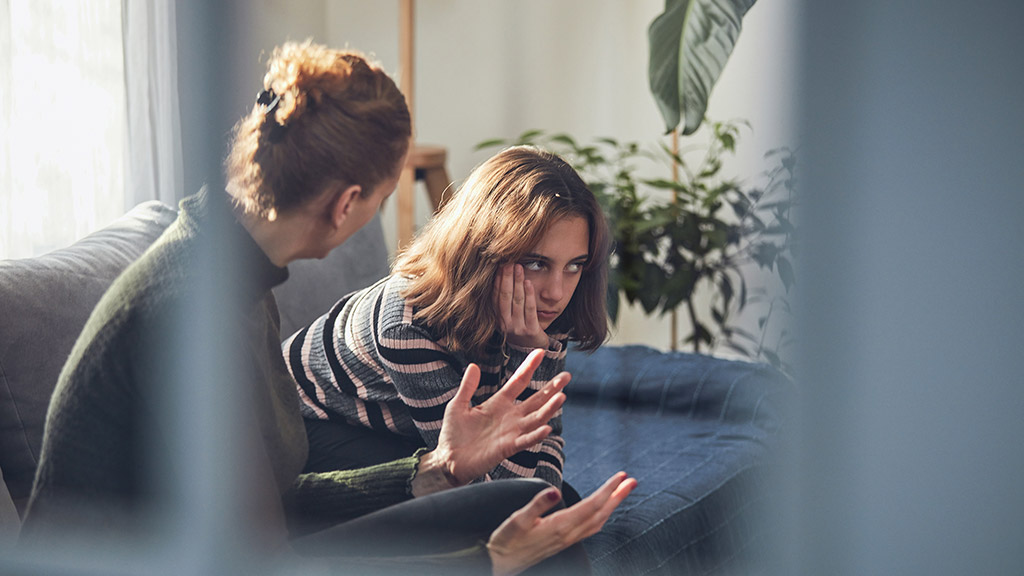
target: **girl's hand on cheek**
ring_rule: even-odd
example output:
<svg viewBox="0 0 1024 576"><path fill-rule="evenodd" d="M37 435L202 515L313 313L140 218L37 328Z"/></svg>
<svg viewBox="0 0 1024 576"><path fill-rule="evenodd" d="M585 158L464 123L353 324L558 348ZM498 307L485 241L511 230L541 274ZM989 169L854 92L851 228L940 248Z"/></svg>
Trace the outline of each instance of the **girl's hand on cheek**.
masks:
<svg viewBox="0 0 1024 576"><path fill-rule="evenodd" d="M509 343L524 348L548 348L549 338L540 325L537 314L536 299L532 283L525 278L525 272L520 264L506 264L500 270L495 281L495 293L494 298L499 311L500 327Z"/></svg>

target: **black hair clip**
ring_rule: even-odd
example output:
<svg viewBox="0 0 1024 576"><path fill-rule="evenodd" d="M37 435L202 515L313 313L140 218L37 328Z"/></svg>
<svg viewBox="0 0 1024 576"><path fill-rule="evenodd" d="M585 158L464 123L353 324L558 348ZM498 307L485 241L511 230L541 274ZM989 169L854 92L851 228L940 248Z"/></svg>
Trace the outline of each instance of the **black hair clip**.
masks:
<svg viewBox="0 0 1024 576"><path fill-rule="evenodd" d="M257 94L256 104L264 107L264 114L270 114L276 107L280 100L280 95L278 95L272 90L263 90Z"/></svg>
<svg viewBox="0 0 1024 576"><path fill-rule="evenodd" d="M265 121L271 119L271 115L280 101L280 96L272 90L267 89L258 93L256 100L256 104L263 107L263 113L265 117ZM276 117L273 116L269 131L269 137L271 142L279 142L283 136L285 127L277 121Z"/></svg>

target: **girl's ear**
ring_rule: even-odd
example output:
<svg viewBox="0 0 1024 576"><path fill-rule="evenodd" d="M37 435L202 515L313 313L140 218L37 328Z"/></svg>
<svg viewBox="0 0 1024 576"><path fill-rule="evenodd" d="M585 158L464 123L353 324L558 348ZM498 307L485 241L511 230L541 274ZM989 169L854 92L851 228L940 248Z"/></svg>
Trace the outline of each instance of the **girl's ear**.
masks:
<svg viewBox="0 0 1024 576"><path fill-rule="evenodd" d="M354 203L358 198L361 192L361 187L358 185L351 185L345 188L340 187L332 194L332 198L327 205L328 213L332 226L336 229L340 227L352 210Z"/></svg>

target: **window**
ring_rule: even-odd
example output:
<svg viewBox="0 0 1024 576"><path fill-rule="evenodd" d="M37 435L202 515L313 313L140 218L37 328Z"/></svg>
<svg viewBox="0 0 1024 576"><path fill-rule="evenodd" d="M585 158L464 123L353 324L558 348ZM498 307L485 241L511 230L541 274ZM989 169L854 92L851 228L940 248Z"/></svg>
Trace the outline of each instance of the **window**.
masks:
<svg viewBox="0 0 1024 576"><path fill-rule="evenodd" d="M87 2L63 2L48 0L1 0L0 9L0 63L0 197L0 258L30 257L64 246L121 216L126 208L124 151L127 134L121 4L120 0L95 0Z"/></svg>

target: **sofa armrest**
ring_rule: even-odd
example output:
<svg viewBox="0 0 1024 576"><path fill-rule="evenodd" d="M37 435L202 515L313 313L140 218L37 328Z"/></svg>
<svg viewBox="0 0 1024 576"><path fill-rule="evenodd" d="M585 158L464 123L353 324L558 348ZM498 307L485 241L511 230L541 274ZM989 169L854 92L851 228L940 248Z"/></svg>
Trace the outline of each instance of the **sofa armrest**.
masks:
<svg viewBox="0 0 1024 576"><path fill-rule="evenodd" d="M176 217L175 209L156 200L139 205L113 223L67 247L33 258L0 261L0 360L0 463L11 498L21 514L28 498L41 447L45 417L50 397L64 363L91 311L111 282L155 240Z"/></svg>
<svg viewBox="0 0 1024 576"><path fill-rule="evenodd" d="M704 355L679 352L662 352L646 345L603 346L590 354L573 349L568 353L566 368L574 377L566 390L571 402L604 407L614 406L627 411L640 410L662 413L680 413L695 419L712 419L735 423L750 423L769 430L776 429L784 419L782 410L791 405L795 391L793 383L784 375L768 365L722 359Z"/></svg>

